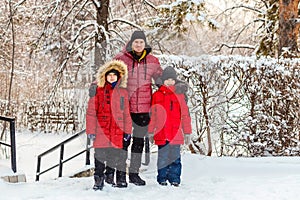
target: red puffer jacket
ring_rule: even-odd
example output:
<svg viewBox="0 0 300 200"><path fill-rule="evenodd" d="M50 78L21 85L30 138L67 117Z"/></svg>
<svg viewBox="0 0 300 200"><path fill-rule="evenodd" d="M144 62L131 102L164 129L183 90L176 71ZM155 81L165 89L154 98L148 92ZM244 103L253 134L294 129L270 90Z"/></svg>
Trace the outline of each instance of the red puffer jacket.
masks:
<svg viewBox="0 0 300 200"><path fill-rule="evenodd" d="M184 94L176 94L174 86L167 87L163 85L154 93L152 98L151 117L150 123L148 129L148 133L154 133L154 139L156 145L164 145L167 139L171 144L184 144L184 139L183 134L191 134L192 130L191 125L191 120L188 108L184 98Z"/></svg>
<svg viewBox="0 0 300 200"><path fill-rule="evenodd" d="M126 89L127 77L127 66L123 62L117 61L111 61L108 65L101 67L97 75L97 85L98 83L97 91L95 96L89 99L88 106L86 114L86 134L97 134L94 143L94 148L112 147L119 148L123 147L123 133L131 134L132 130L132 122L129 110L129 106L128 93ZM116 69L120 72L122 78L119 81L115 88L111 88L113 87L105 81L105 73L113 68Z"/></svg>
<svg viewBox="0 0 300 200"><path fill-rule="evenodd" d="M158 58L150 54L151 49L146 49L147 54L143 59L139 61L135 60L131 54L124 48L122 52L115 56L114 60L115 59L123 61L128 67L128 82L127 89L129 94L130 108L130 112L135 113L145 113L149 112L151 104L152 87L151 86L152 82L152 78L155 80L162 75L162 70Z"/></svg>

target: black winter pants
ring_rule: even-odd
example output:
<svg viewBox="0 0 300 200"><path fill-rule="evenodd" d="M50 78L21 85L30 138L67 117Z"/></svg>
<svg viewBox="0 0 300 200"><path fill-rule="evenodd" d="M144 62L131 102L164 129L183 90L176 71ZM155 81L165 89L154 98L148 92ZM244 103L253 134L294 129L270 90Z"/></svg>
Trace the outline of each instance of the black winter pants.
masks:
<svg viewBox="0 0 300 200"><path fill-rule="evenodd" d="M106 169L106 174L113 173L114 173L115 169L125 172L126 170L126 160L124 160L124 159L126 152L122 149L120 149L111 147L109 148L95 148L95 152L94 156L95 160L95 171L94 175L97 175L101 177L104 175L105 167Z"/></svg>
<svg viewBox="0 0 300 200"><path fill-rule="evenodd" d="M129 171L131 173L139 173L139 169L141 165L142 154L144 146L144 138L146 135L148 131L148 125L150 121L150 118L149 113L131 113L131 116L133 124L133 140L131 148L131 155Z"/></svg>

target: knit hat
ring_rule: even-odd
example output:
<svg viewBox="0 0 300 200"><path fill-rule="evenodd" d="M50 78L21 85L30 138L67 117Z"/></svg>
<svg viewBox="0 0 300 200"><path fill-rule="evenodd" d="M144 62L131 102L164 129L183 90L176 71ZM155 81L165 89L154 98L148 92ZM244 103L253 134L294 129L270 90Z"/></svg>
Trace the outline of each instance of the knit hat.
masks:
<svg viewBox="0 0 300 200"><path fill-rule="evenodd" d="M163 82L168 79L171 78L174 80L178 79L177 78L177 75L175 69L173 67L169 66L167 67L163 70L162 76L161 78Z"/></svg>
<svg viewBox="0 0 300 200"><path fill-rule="evenodd" d="M119 71L115 69L112 69L108 71L105 73L105 79L109 73L113 73L118 77L118 81L120 77L120 72Z"/></svg>
<svg viewBox="0 0 300 200"><path fill-rule="evenodd" d="M133 32L131 36L131 38L128 43L126 47L126 51L128 52L132 52L133 51L132 48L132 44L135 39L143 39L145 43L145 49L147 52L147 54L151 52L152 50L152 49L147 42L146 37L144 31L138 30L137 30Z"/></svg>
<svg viewBox="0 0 300 200"><path fill-rule="evenodd" d="M136 30L136 32L135 30L131 36L131 40L130 38L131 43L136 39L143 39L146 44L147 44L146 37L144 32L140 30Z"/></svg>

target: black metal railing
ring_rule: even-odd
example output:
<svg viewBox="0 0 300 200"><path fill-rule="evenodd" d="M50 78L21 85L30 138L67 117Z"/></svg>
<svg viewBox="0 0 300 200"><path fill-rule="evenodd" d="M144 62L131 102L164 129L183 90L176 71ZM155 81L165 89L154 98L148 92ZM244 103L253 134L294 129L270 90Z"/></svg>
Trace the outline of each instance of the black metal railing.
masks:
<svg viewBox="0 0 300 200"><path fill-rule="evenodd" d="M15 131L15 118L7 117L0 116L0 120L9 122L10 124L10 144L5 143L0 141L0 145L2 145L7 146L11 148L11 167L14 173L18 172L17 171L16 160L16 148Z"/></svg>
<svg viewBox="0 0 300 200"><path fill-rule="evenodd" d="M39 176L57 167L59 168L59 172L58 177L62 177L63 164L76 157L86 152L86 156L85 163L86 165L90 165L90 149L89 144L90 146L90 142L87 138L86 148L78 153L66 159L64 159L64 152L65 144L79 137L83 134L85 134L85 130L83 130L73 135L69 138L58 144L50 149L39 155L38 156L37 166L36 177L36 181L39 181ZM43 171L39 171L41 170L41 158L46 155L52 152L60 147L60 152L59 163Z"/></svg>

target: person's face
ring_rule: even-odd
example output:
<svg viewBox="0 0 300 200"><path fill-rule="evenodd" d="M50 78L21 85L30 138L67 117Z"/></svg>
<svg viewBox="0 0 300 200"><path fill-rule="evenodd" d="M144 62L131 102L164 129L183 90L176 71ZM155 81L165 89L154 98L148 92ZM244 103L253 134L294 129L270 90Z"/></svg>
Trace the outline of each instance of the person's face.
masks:
<svg viewBox="0 0 300 200"><path fill-rule="evenodd" d="M164 85L168 87L171 86L175 85L175 80L171 78L168 78L170 79L166 79L164 82Z"/></svg>
<svg viewBox="0 0 300 200"><path fill-rule="evenodd" d="M116 81L117 81L118 78L116 74L114 73L109 73L106 78L107 82L112 83Z"/></svg>
<svg viewBox="0 0 300 200"><path fill-rule="evenodd" d="M135 39L132 43L132 49L137 53L142 53L145 48L145 41L142 39Z"/></svg>

